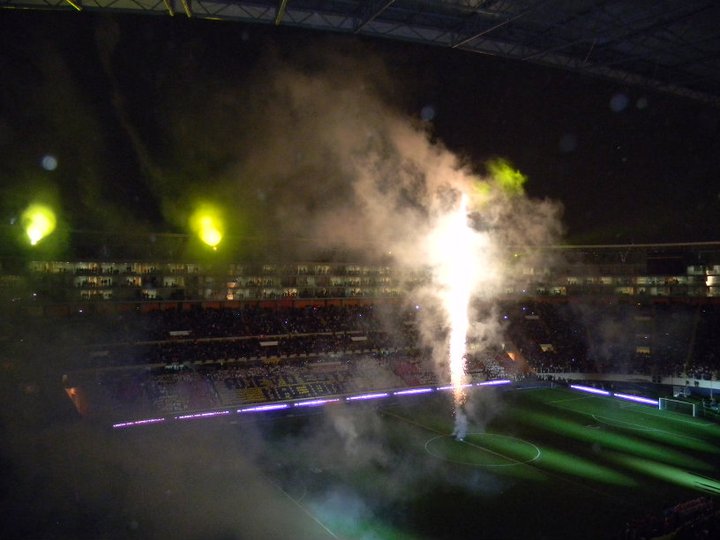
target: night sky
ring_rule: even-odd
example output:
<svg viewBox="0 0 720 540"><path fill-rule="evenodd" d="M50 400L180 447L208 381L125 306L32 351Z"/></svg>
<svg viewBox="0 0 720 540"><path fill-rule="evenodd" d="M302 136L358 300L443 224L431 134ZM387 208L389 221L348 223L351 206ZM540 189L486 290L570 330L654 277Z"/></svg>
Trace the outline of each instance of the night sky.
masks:
<svg viewBox="0 0 720 540"><path fill-rule="evenodd" d="M61 221L70 230L183 232L181 215L191 196L211 194L220 200L237 199L237 213L248 235L275 228L265 217L297 194L311 193L302 211L312 213L323 196L325 180L336 173L332 165L279 169L272 154L259 159L258 149L297 145L298 132L265 129L265 121L277 121L284 104L273 97L270 74L281 64L310 77L323 73L332 81L347 75L354 90L372 93L481 175L486 160L502 156L529 177L526 192L532 199L549 199L563 206L564 241L575 243L691 242L720 240L720 110L685 99L524 63L434 47L265 26L159 17L4 11L0 23L0 216L7 227L31 200L41 198L61 209ZM266 183L250 190L251 176ZM337 196L329 186L328 204Z"/></svg>

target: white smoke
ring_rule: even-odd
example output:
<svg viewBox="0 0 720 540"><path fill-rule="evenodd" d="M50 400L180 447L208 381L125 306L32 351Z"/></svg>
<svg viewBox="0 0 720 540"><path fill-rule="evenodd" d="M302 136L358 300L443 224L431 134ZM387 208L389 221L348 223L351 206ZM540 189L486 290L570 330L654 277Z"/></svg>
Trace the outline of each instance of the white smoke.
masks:
<svg viewBox="0 0 720 540"><path fill-rule="evenodd" d="M560 233L559 206L547 201L534 201L524 196L521 186L508 187L456 154L432 137L428 124L407 116L387 104L386 69L373 60L368 64L354 55L347 55L340 60L328 57L320 58L313 72L283 66L272 72L267 83L273 108L259 138L264 145L252 160L265 160L252 166L253 171L263 171L267 184L263 189L280 231L299 230L324 245L334 245L373 255L391 253L396 268L410 272L427 271L432 279L408 291L412 302L422 304L420 327L423 344L432 348L439 374L447 380L453 367L457 373L458 360L448 362L448 338L464 316L462 335L489 347L501 342L493 310L469 313L467 307L472 297L481 298L489 305L522 275L512 250L522 250L522 265L537 264L532 246L554 243ZM438 234L462 199L467 201L467 235ZM451 314L446 301L460 275L466 283L465 297ZM465 433L467 418L459 413L457 431ZM269 169L261 166L269 161Z"/></svg>
<svg viewBox="0 0 720 540"><path fill-rule="evenodd" d="M449 281L459 267L470 266L474 269L467 277L470 295L490 305L509 287L517 286L523 278L522 266L538 265L538 251L527 247L556 243L561 231L559 206L549 201L534 201L524 195L521 187L508 188L485 171L485 167L451 151L432 134L432 124L407 114L391 103L405 91L382 60L355 46L351 48L326 47L322 52L303 50L300 61L290 62L272 56L261 63L263 71L254 76L233 103L226 90L221 94L229 110L242 111L242 130L238 134L236 167L221 175L225 193L233 193L234 213L245 217L254 235L282 240L283 251L290 251L293 241L312 247L332 247L370 257L390 256L398 272L410 275L424 272L429 280L408 280L407 296L412 303L421 305L419 327L423 346L430 347L439 376L449 379L448 338L452 324L445 302ZM433 244L438 228L463 199L467 199L467 219L471 231L463 245L449 246ZM490 334L499 329L492 309L469 314L467 337L491 346L502 342L502 336ZM458 265L448 264L458 255ZM181 110L193 109L184 102Z"/></svg>
<svg viewBox="0 0 720 540"><path fill-rule="evenodd" d="M462 407L458 407L455 411L455 423L454 427L453 436L459 441L463 441L467 435L468 429L468 419Z"/></svg>

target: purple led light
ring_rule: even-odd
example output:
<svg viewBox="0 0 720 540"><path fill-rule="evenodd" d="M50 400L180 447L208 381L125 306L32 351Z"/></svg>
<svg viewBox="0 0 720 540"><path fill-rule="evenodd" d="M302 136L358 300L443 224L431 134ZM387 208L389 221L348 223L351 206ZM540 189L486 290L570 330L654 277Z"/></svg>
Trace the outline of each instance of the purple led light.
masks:
<svg viewBox="0 0 720 540"><path fill-rule="evenodd" d="M448 385L435 388L439 391L448 390L453 390L457 387L454 385ZM468 383L466 384L458 385L459 388L469 388L475 385L472 384L474 383Z"/></svg>
<svg viewBox="0 0 720 540"><path fill-rule="evenodd" d="M478 386L491 386L498 385L509 384L512 382L509 380L491 380L493 381L488 381L482 382L475 384Z"/></svg>
<svg viewBox="0 0 720 540"><path fill-rule="evenodd" d="M621 399L628 400L640 403L658 406L659 403L658 400L655 400L638 396L623 394L619 393L615 393L614 396Z"/></svg>
<svg viewBox="0 0 720 540"><path fill-rule="evenodd" d="M290 407L288 404L268 404L270 405L265 405L246 408L237 410L238 413L257 412L262 412L283 409Z"/></svg>
<svg viewBox="0 0 720 540"><path fill-rule="evenodd" d="M389 393L376 393L374 394L367 394L356 396L347 397L346 399L347 401L360 400L367 400L383 398L388 397Z"/></svg>
<svg viewBox="0 0 720 540"><path fill-rule="evenodd" d="M339 401L339 397L334 399L322 399L306 401L297 402L293 405L296 407L307 407L320 406L329 403L334 403Z"/></svg>
<svg viewBox="0 0 720 540"><path fill-rule="evenodd" d="M229 409L224 411L215 411L200 413L192 414L177 416L176 419L181 420L194 419L212 417L229 414L230 413Z"/></svg>
<svg viewBox="0 0 720 540"><path fill-rule="evenodd" d="M415 389L411 389L393 392L393 394L397 396L402 395L408 395L426 393L432 392L435 391L431 388L417 388Z"/></svg>
<svg viewBox="0 0 720 540"><path fill-rule="evenodd" d="M571 388L585 392L594 393L594 394L610 396L610 392L598 389L593 387L589 387L580 385L570 385L570 389Z"/></svg>
<svg viewBox="0 0 720 540"><path fill-rule="evenodd" d="M113 424L112 428L122 428L135 426L149 424L157 423L165 421L165 418L153 418L147 419L134 421L130 421L114 424Z"/></svg>

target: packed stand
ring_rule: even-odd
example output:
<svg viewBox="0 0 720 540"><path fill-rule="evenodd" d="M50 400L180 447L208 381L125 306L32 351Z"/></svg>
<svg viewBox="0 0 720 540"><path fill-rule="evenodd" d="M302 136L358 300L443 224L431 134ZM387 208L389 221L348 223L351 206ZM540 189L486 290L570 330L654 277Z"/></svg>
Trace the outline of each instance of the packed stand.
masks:
<svg viewBox="0 0 720 540"><path fill-rule="evenodd" d="M712 538L717 538L720 533L720 510L713 499L706 497L697 497L677 504L657 513L650 513L628 522L624 535L625 540L673 539L678 540L708 540Z"/></svg>
<svg viewBox="0 0 720 540"><path fill-rule="evenodd" d="M90 346L87 359L88 373L100 373L89 385L110 395L113 406L120 410L131 408L171 413L242 404L343 394L367 389L435 385L448 378L431 358L430 351L419 346L414 310L382 309L375 306L332 306L295 309L251 306L240 309L171 310L123 316L121 335L143 339ZM502 348L467 354L466 373L475 380L515 377L526 370L540 374L612 371L618 373L659 373L659 367L677 366L688 353L672 341L694 342L695 350L704 354L689 366L698 377L717 377L716 338L712 325L720 322L720 310L715 306L679 308L663 307L653 308L627 305L593 306L558 303L528 302L504 305L505 341L513 346L511 355ZM319 375L314 368L318 365L326 367ZM652 354L641 353L645 343ZM101 326L108 322L100 317Z"/></svg>

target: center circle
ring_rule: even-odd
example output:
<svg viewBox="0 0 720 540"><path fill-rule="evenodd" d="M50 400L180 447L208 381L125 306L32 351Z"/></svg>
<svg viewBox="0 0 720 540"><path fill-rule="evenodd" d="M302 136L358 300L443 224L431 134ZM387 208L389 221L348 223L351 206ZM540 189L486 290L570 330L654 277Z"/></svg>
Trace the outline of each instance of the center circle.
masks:
<svg viewBox="0 0 720 540"><path fill-rule="evenodd" d="M541 457L541 450L535 445L525 440L506 435L487 433L468 433L463 440L457 440L453 434L442 435L429 439L425 444L425 450L429 455L450 463L480 467L506 467L532 463Z"/></svg>

